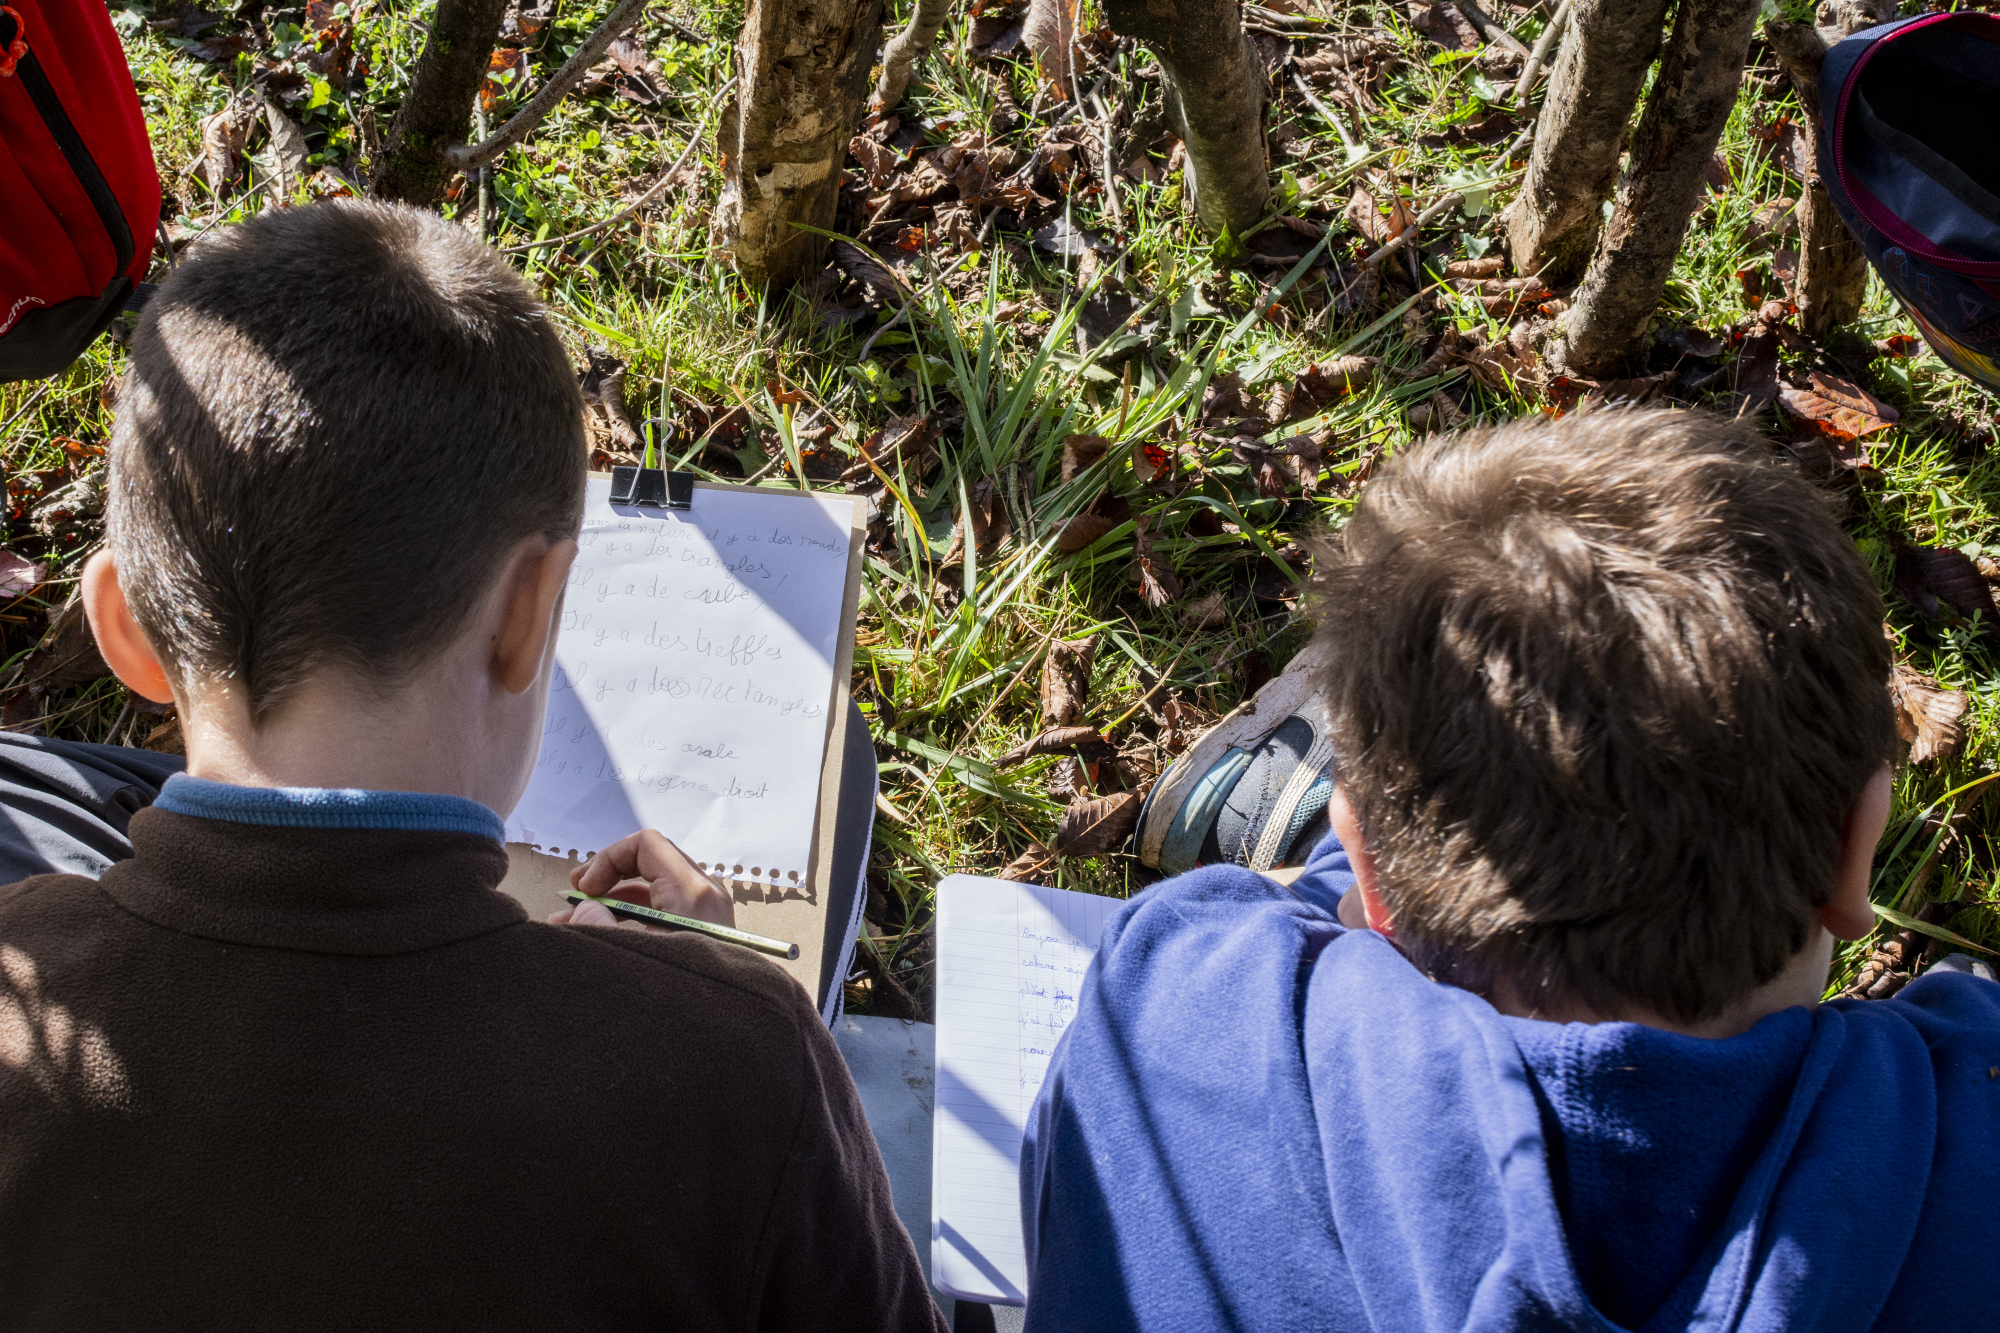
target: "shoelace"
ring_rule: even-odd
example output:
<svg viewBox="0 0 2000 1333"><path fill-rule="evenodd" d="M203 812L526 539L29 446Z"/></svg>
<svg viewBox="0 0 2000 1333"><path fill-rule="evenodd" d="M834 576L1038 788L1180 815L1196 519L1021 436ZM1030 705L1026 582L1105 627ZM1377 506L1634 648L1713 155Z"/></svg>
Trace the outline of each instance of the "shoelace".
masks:
<svg viewBox="0 0 2000 1333"><path fill-rule="evenodd" d="M13 76L20 59L27 55L29 48L24 36L25 23L20 14L10 7L0 6L0 18L10 19L14 25L14 34L0 55L0 78Z"/></svg>

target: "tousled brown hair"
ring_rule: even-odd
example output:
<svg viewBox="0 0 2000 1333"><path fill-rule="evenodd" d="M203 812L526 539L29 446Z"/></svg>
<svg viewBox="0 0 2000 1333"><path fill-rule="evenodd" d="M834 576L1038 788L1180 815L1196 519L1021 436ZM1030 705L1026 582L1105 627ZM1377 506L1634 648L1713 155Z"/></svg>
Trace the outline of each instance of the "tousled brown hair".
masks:
<svg viewBox="0 0 2000 1333"><path fill-rule="evenodd" d="M1775 976L1807 942L1816 911L1827 902L1844 816L1895 743L1880 594L1821 493L1771 462L1753 433L1699 413L1617 411L1473 432L1417 445L1375 482L1320 568L1317 605L1331 660L1328 686L1343 783L1377 860L1382 892L1407 953L1433 975L1482 992L1503 976L1529 1001L1581 1002L1604 1012L1637 1003L1673 1021L1699 1022Z"/></svg>
<svg viewBox="0 0 2000 1333"><path fill-rule="evenodd" d="M268 213L198 245L158 289L135 330L111 447L109 534L131 610L179 686L190 677L233 680L259 723L312 673L332 665L378 685L392 684L456 634L511 546L537 531L560 540L579 530L587 455L580 396L568 360L542 306L500 257L462 230L429 213L385 203L342 201Z"/></svg>

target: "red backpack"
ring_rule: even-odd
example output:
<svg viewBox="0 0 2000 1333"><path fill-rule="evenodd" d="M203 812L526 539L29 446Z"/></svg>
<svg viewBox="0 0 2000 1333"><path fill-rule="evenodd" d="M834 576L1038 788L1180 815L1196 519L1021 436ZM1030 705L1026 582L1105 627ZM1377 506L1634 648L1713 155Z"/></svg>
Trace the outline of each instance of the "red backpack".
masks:
<svg viewBox="0 0 2000 1333"><path fill-rule="evenodd" d="M0 382L49 376L71 364L123 308L148 267L162 197L142 114L123 51L102 0L0 0Z"/></svg>

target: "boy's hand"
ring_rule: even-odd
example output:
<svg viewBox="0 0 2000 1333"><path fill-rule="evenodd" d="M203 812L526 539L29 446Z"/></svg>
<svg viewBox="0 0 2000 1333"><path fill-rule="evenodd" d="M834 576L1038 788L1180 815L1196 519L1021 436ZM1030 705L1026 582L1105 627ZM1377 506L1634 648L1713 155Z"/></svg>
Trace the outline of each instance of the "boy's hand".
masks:
<svg viewBox="0 0 2000 1333"><path fill-rule="evenodd" d="M613 897L721 925L734 926L733 902L729 894L658 830L647 829L627 837L603 849L570 874L571 887L594 897ZM648 929L666 929L615 917L607 908L595 903L581 903L549 915L550 924L609 925L632 926Z"/></svg>

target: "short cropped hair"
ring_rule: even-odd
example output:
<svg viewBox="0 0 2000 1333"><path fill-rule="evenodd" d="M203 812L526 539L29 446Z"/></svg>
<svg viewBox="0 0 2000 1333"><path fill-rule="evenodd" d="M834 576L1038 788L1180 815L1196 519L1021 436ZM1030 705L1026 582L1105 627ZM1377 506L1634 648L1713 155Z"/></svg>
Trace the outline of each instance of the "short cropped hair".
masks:
<svg viewBox="0 0 2000 1333"><path fill-rule="evenodd" d="M1434 977L1485 993L1503 976L1529 1003L1582 1002L1604 1013L1635 1002L1674 1022L1702 1021L1776 976L1803 947L1830 890L1845 815L1895 744L1881 597L1823 494L1776 464L1751 432L1696 412L1610 412L1476 431L1415 446L1371 486L1318 575L1319 618L1331 661L1328 689L1341 779L1377 862L1380 890L1407 954Z"/></svg>
<svg viewBox="0 0 2000 1333"><path fill-rule="evenodd" d="M267 213L198 245L160 286L135 329L110 452L109 537L129 606L178 687L191 677L231 681L259 725L309 676L330 665L386 689L458 633L511 547L535 532L560 540L579 531L587 461L582 399L565 352L542 305L498 255L461 229L425 212L381 202L338 201Z"/></svg>

